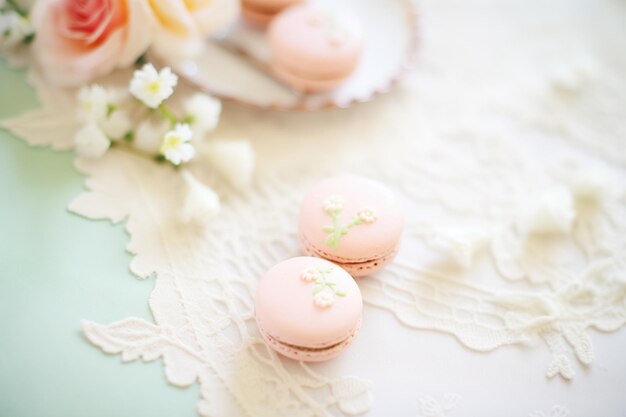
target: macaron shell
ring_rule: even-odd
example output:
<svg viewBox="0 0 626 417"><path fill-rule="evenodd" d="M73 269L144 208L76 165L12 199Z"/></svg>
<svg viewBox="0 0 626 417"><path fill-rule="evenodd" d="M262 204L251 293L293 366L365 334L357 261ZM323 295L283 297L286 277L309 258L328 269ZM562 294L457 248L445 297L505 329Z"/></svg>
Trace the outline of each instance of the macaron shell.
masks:
<svg viewBox="0 0 626 417"><path fill-rule="evenodd" d="M356 338L361 326L361 319L353 331L345 340L326 349L312 351L304 349L299 349L293 346L289 346L282 343L273 338L266 332L261 329L261 335L268 345L284 356L296 360L311 362L325 361L333 358L337 356L350 346Z"/></svg>
<svg viewBox="0 0 626 417"><path fill-rule="evenodd" d="M345 75L336 79L324 80L317 80L313 78L304 78L290 72L286 68L282 68L279 66L272 66L275 75L284 83L296 90L303 93L314 93L329 90L341 84L345 78Z"/></svg>
<svg viewBox="0 0 626 417"><path fill-rule="evenodd" d="M345 270L352 276L356 278L367 276L379 271L394 260L398 252L398 246L393 251L379 258L357 262L347 262L333 261ZM327 258L328 254L324 252L318 252L300 233L299 238L301 246L307 255L318 257Z"/></svg>
<svg viewBox="0 0 626 417"><path fill-rule="evenodd" d="M305 197L300 212L300 233L315 254L325 254L324 258L341 263L358 263L379 259L395 251L399 243L404 225L404 216L402 208L395 196L385 187L379 183L365 178L351 175L346 175L319 182ZM342 201L342 207L338 215L339 225L349 224L362 209L369 209L375 213L375 220L370 223L362 223L352 227L340 237L336 247L330 246L327 240L330 234L324 228L333 226L333 218L325 209L327 202L335 196Z"/></svg>
<svg viewBox="0 0 626 417"><path fill-rule="evenodd" d="M362 316L362 302L360 290L350 275L338 266L320 258L306 257L296 257L280 263L268 271L259 283L256 296L256 318L260 329L281 343L313 349L324 348L344 341L353 333ZM303 272L312 268L324 270L332 269L326 276L328 280L336 283L336 288L344 292L346 296L335 296L333 304L327 307L320 307L315 302L313 291L316 283L303 280L301 276Z"/></svg>
<svg viewBox="0 0 626 417"><path fill-rule="evenodd" d="M276 15L272 13L266 13L260 12L248 7L242 7L242 15L247 22L252 25L258 28L266 28L274 17Z"/></svg>
<svg viewBox="0 0 626 417"><path fill-rule="evenodd" d="M311 72L342 74L346 75L354 69L360 57L362 49L362 32L357 22L350 17L339 13L332 13L307 5L299 5L291 7L280 14L272 21L268 33L270 48L274 63L280 63L281 68L287 62L294 68L304 71Z"/></svg>
<svg viewBox="0 0 626 417"><path fill-rule="evenodd" d="M269 13L276 13L288 7L302 2L304 0L242 0L242 6L246 8L254 9L260 12L263 11Z"/></svg>

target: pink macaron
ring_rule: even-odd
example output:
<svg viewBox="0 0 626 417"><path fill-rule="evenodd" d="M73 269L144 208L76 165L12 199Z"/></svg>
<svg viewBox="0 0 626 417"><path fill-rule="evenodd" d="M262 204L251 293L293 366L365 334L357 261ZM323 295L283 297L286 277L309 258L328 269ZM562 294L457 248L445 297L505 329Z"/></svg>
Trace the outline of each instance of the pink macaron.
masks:
<svg viewBox="0 0 626 417"><path fill-rule="evenodd" d="M330 359L340 354L353 342L360 328L362 313L362 300L360 290L350 275L340 267L323 259L312 257L297 257L282 262L271 268L260 281L257 289L255 302L256 320L262 336L269 346L279 353L292 359L304 361L321 361Z"/></svg>
<svg viewBox="0 0 626 417"><path fill-rule="evenodd" d="M345 175L323 181L315 185L306 196L301 207L299 225L299 238L304 251L309 255L324 258L340 265L354 277L364 276L376 272L393 260L397 252L404 225L404 214L401 204L390 190L379 182L352 175Z"/></svg>
<svg viewBox="0 0 626 417"><path fill-rule="evenodd" d="M352 74L357 66L362 52L363 40L361 28L355 18L347 14L331 11L308 5L298 5L289 8L280 14L271 22L268 33L272 68L277 77L292 88L302 92L317 92L334 88Z"/></svg>
<svg viewBox="0 0 626 417"><path fill-rule="evenodd" d="M242 11L245 19L254 26L263 27L267 26L274 17L282 11L287 8L305 0L242 0Z"/></svg>

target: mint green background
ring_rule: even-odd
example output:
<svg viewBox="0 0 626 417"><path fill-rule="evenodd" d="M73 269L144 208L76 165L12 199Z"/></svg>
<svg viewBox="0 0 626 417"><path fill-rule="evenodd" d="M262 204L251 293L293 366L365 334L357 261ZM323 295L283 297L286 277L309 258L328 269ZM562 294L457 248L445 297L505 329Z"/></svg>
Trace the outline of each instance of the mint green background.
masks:
<svg viewBox="0 0 626 417"><path fill-rule="evenodd" d="M83 177L73 169L72 155L39 148L30 148L7 132L0 129L0 417L55 417L196 416L195 405L199 394L197 386L181 389L168 385L164 377L161 362L122 364L119 356L104 354L85 340L81 333L80 323L83 318L106 324L132 315L152 320L147 301L154 284L153 280L139 281L128 271L130 255L123 250L128 239L122 225L113 226L107 221L90 221L68 212L66 208L69 201L83 190ZM37 107L36 95L27 84L23 73L10 70L0 59L0 119Z"/></svg>

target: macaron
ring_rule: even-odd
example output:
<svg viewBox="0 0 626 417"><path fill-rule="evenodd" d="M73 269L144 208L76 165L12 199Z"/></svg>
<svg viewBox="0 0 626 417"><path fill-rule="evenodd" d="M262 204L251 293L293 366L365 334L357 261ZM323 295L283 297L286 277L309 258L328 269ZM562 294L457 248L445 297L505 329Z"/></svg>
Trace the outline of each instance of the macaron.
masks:
<svg viewBox="0 0 626 417"><path fill-rule="evenodd" d="M317 92L331 89L339 85L355 71L361 56L363 47L362 30L357 20L349 14L323 9L319 7L305 4L291 7L278 15L271 23L268 30L268 39L270 51L270 63L273 71L278 78L293 89L303 92Z"/></svg>
<svg viewBox="0 0 626 417"><path fill-rule="evenodd" d="M250 23L255 26L262 27L266 27L275 16L287 7L294 5L303 1L304 0L242 0L242 10L244 18Z"/></svg>
<svg viewBox="0 0 626 417"><path fill-rule="evenodd" d="M350 275L340 267L328 261L313 257L295 257L282 262L274 266L262 277L257 289L255 301L256 320L262 337L270 347L284 356L301 361L324 361L335 357L345 350L355 339L361 325L362 309L362 300L360 290Z"/></svg>
<svg viewBox="0 0 626 417"><path fill-rule="evenodd" d="M299 239L302 247L306 254L326 259L338 264L355 277L366 276L379 270L393 260L397 253L404 225L404 211L399 201L387 187L376 181L353 175L344 175L323 181L313 186L304 199L301 207L299 223Z"/></svg>

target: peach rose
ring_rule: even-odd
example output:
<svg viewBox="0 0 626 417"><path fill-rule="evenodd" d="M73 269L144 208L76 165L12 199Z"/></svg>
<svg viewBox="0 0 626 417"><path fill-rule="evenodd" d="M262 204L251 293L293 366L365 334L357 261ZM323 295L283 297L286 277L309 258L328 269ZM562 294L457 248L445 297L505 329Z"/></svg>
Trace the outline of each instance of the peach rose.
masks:
<svg viewBox="0 0 626 417"><path fill-rule="evenodd" d="M240 12L240 0L148 0L157 20L157 27L153 49L158 55L173 59L183 56L189 56L199 52L203 39L227 27L236 20Z"/></svg>
<svg viewBox="0 0 626 417"><path fill-rule="evenodd" d="M59 85L68 86L83 84L108 73L114 69L129 66L146 51L152 40L152 29L154 25L154 16L146 0L40 0L35 3L31 16L36 32L33 53L41 69L49 80Z"/></svg>

